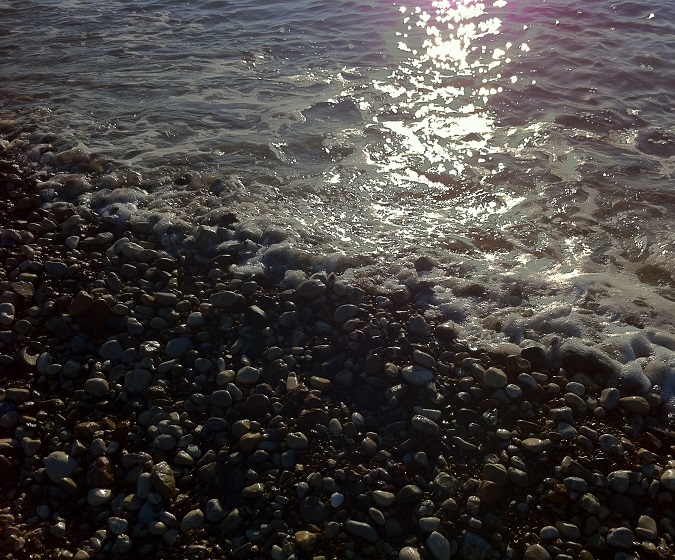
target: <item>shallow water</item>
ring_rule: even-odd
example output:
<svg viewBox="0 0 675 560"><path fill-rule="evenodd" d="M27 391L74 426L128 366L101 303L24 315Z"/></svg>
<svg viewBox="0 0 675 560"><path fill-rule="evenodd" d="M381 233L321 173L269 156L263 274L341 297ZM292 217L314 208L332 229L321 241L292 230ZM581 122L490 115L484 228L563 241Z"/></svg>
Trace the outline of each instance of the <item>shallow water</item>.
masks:
<svg viewBox="0 0 675 560"><path fill-rule="evenodd" d="M120 222L140 216L152 219L167 246L188 242L196 225L216 226L230 210L238 217L239 236L255 242L246 266L283 276L287 269L328 270L377 289L407 285L416 291L430 314L441 314L459 322L467 335L484 337L486 325L498 340L578 335L613 348L613 354L628 362L647 328L675 332L675 187L675 134L672 117L675 76L675 6L672 2L500 0L489 2L467 0L424 2L285 0L263 6L251 0L196 2L169 0L122 2L7 0L0 7L0 115L17 129L53 134L58 147L80 144L112 161L107 170L122 188L106 190L98 177L89 177L97 188L79 201Z"/></svg>

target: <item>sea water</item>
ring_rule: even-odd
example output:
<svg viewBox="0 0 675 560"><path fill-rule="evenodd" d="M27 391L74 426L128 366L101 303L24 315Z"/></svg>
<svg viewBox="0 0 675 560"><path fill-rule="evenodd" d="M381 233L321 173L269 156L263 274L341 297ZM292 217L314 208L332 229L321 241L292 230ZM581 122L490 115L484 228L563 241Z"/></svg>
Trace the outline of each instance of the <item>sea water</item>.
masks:
<svg viewBox="0 0 675 560"><path fill-rule="evenodd" d="M202 232L236 218L236 239L250 240L252 249L237 265L289 284L322 269L373 290L410 289L429 316L454 319L466 339L517 342L575 337L599 346L634 372L651 363L661 382L675 370L675 134L673 108L675 104L675 2L538 0L375 0L183 1L5 0L0 5L0 111L5 135L48 133L55 150L73 146L101 155L108 163L103 173L87 177L93 187L76 201L112 221L149 220L169 251L188 245Z"/></svg>

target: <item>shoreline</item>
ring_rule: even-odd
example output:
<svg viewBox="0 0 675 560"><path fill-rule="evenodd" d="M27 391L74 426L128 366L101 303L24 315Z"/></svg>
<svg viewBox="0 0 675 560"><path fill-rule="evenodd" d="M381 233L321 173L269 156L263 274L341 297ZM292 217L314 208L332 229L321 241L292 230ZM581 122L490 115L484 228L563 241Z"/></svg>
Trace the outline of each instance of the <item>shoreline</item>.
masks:
<svg viewBox="0 0 675 560"><path fill-rule="evenodd" d="M378 296L344 284L331 274L317 274L286 289L233 269L227 256L204 261L187 253L172 256L138 229L134 234L80 213L68 202L45 202L36 188L38 177L0 150L0 189L8 202L0 211L2 278L0 441L0 550L10 558L118 558L154 555L158 558L370 558L537 558L670 557L674 552L675 434L665 422L661 395L618 382L612 365L599 353L568 346L557 362L542 346L473 348L458 340L453 324L432 324L405 292Z"/></svg>

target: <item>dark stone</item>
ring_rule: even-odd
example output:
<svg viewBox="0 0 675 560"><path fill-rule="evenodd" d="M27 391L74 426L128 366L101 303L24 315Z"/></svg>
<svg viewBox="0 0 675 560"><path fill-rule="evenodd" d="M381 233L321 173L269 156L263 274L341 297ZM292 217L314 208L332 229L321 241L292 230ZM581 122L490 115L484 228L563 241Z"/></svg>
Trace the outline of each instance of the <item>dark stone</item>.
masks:
<svg viewBox="0 0 675 560"><path fill-rule="evenodd" d="M316 525L320 525L329 519L330 516L329 511L325 503L321 501L320 497L316 495L309 495L302 499L300 503L300 513L302 520L306 523L312 523Z"/></svg>
<svg viewBox="0 0 675 560"><path fill-rule="evenodd" d="M269 398L265 395L259 393L250 395L241 405L239 409L240 413L244 418L255 419L260 418L270 411L271 405Z"/></svg>

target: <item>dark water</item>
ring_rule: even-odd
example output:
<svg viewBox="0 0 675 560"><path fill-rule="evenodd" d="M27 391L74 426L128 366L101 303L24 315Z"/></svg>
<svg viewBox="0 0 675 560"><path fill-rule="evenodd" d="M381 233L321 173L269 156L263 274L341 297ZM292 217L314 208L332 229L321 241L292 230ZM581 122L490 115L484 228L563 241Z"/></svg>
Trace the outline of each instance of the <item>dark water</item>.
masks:
<svg viewBox="0 0 675 560"><path fill-rule="evenodd" d="M497 340L572 334L603 345L624 362L635 363L638 344L655 345L651 354L675 366L674 348L655 344L654 329L675 332L675 133L673 122L675 71L675 2L532 0L417 2L278 1L267 4L250 0L196 2L169 0L123 2L6 0L0 7L0 115L16 130L53 134L56 149L79 144L111 161L107 171L116 181L90 176L94 190L79 200L114 220L152 219L166 246L189 242L196 226L213 227L223 213L233 211L240 220L237 236L255 241L247 266L284 276L286 269L337 271L350 281L386 288L424 285L430 294L428 313L449 316L463 325L469 337L489 326Z"/></svg>

